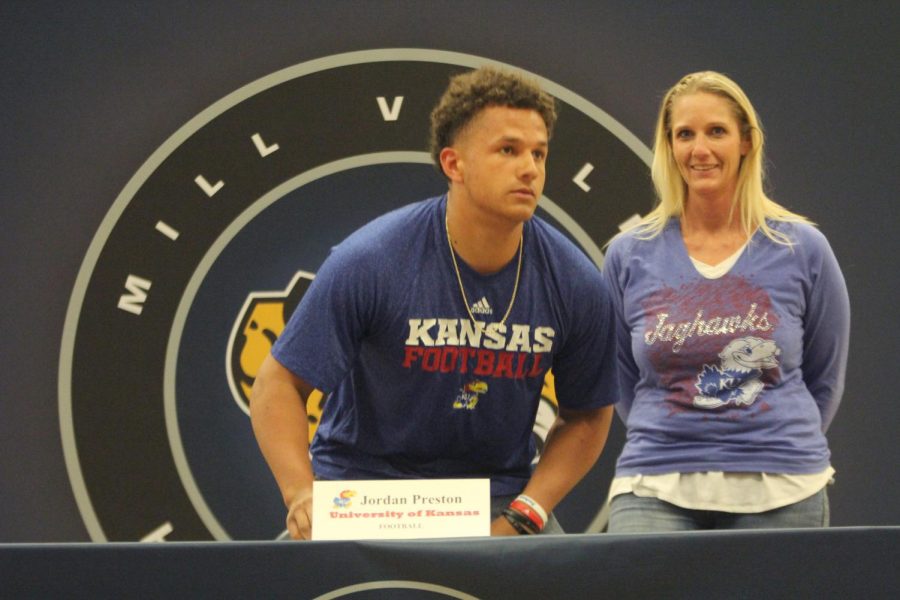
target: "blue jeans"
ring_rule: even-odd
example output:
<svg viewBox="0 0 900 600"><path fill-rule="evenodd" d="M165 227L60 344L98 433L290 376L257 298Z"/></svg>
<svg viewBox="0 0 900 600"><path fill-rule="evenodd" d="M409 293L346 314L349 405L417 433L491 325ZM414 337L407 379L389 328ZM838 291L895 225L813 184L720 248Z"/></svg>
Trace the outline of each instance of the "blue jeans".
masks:
<svg viewBox="0 0 900 600"><path fill-rule="evenodd" d="M491 496L491 520L495 519L501 515L503 509L519 495L500 496ZM565 532L551 511L549 515L541 534L564 534Z"/></svg>
<svg viewBox="0 0 900 600"><path fill-rule="evenodd" d="M827 527L829 523L829 505L827 493L824 488L815 494L794 504L759 513L739 513L686 509L652 497L640 497L630 493L615 496L611 501L608 533L647 533L723 529L807 528L814 527Z"/></svg>

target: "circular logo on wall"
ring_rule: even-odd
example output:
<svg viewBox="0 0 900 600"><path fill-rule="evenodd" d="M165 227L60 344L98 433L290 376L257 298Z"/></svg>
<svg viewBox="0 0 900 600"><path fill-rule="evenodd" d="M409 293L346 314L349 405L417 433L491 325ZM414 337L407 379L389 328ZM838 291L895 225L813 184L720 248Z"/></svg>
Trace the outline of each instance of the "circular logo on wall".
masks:
<svg viewBox="0 0 900 600"><path fill-rule="evenodd" d="M82 264L69 305L62 343L59 378L61 430L67 469L81 515L93 541L276 539L283 533L284 509L275 483L257 447L247 415L247 394L256 370L332 246L373 218L400 206L444 192L447 186L426 152L430 111L454 74L486 64L509 66L472 55L416 49L393 49L341 54L297 65L255 81L208 107L168 139L130 179L102 223ZM568 235L599 267L602 247L626 222L650 208L653 196L648 175L649 150L605 112L555 83L535 76L558 101L559 117L549 155L548 176L538 213ZM551 388L534 429L539 435L553 418ZM311 434L326 402L320 394L310 399Z"/></svg>

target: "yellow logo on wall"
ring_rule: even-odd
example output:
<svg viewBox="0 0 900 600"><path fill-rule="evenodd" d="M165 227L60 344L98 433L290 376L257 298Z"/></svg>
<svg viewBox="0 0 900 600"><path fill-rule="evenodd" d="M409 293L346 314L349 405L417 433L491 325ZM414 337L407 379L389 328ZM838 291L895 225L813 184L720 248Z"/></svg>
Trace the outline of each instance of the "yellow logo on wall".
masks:
<svg viewBox="0 0 900 600"><path fill-rule="evenodd" d="M264 358L268 355L275 341L282 332L291 315L314 278L314 274L299 270L284 291L254 292L249 295L236 321L228 345L228 366L226 370L234 399L243 411L249 415L250 394L253 383ZM319 390L314 390L307 400L307 412L309 424L309 438L311 441L321 418L324 403L324 394Z"/></svg>

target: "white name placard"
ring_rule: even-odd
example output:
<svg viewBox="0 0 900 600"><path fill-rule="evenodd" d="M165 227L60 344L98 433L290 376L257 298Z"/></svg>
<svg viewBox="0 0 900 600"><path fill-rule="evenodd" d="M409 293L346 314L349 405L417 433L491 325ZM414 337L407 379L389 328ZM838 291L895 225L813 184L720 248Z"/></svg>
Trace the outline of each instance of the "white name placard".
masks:
<svg viewBox="0 0 900 600"><path fill-rule="evenodd" d="M312 540L401 539L451 537L487 536L490 532L490 479L423 479L419 480L381 480L315 481L313 487Z"/></svg>

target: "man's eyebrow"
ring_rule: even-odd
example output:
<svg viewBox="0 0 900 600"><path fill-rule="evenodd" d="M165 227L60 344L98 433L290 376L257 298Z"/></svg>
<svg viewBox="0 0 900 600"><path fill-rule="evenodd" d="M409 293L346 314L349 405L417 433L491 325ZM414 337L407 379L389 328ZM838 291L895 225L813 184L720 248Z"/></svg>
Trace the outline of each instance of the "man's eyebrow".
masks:
<svg viewBox="0 0 900 600"><path fill-rule="evenodd" d="M501 137L497 140L498 142L517 143L523 142L524 138L520 136L506 135ZM549 140L541 140L537 142L537 145L544 147L549 145Z"/></svg>

